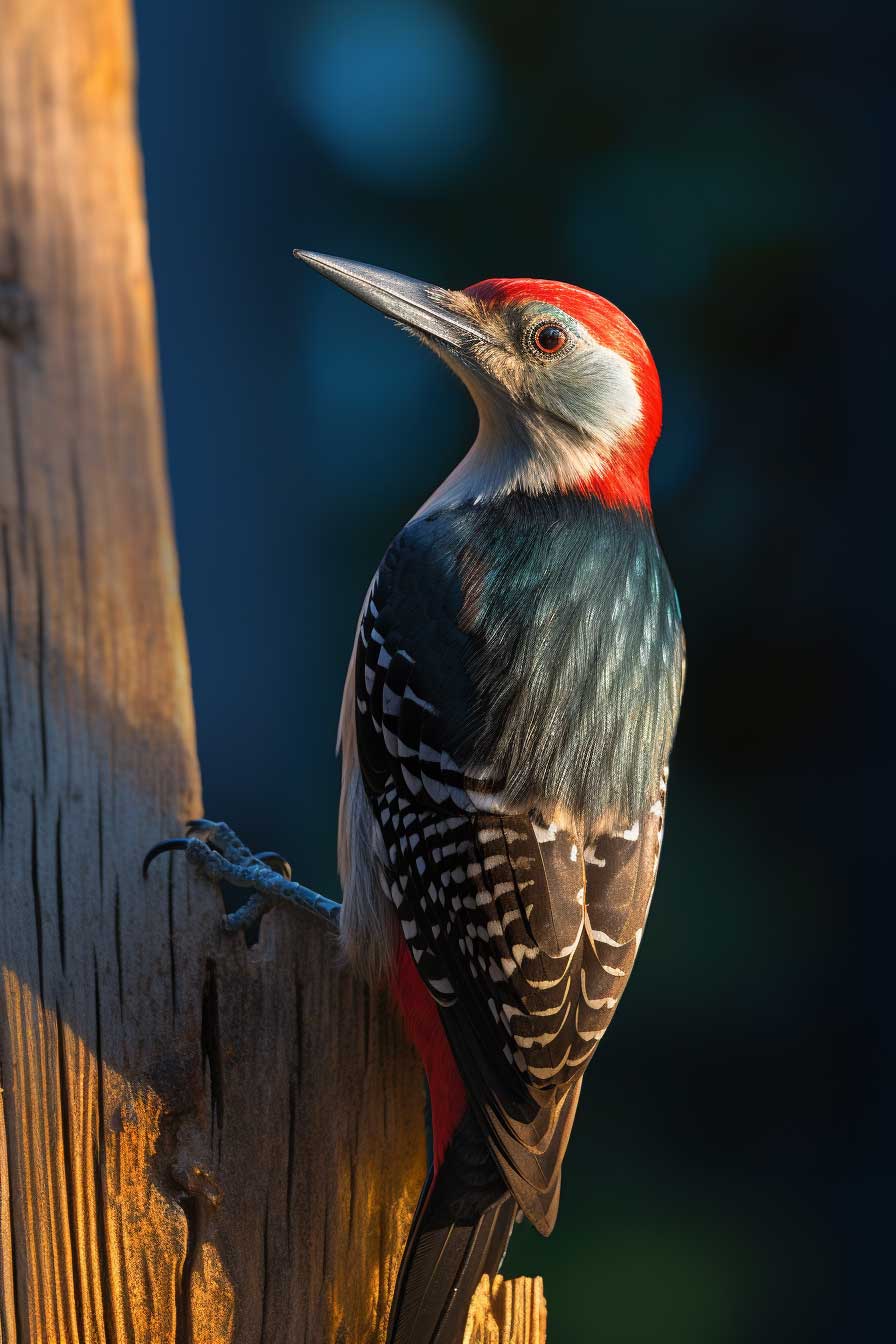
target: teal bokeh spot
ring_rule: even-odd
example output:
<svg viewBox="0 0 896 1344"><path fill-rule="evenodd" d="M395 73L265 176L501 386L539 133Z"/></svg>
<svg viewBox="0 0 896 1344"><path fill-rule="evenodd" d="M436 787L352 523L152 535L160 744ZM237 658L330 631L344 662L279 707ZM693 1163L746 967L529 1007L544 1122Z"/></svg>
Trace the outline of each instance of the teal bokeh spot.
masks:
<svg viewBox="0 0 896 1344"><path fill-rule="evenodd" d="M371 5L341 4L320 6L307 27L298 48L293 79L294 98L302 117L336 160L355 177L402 187L436 186L479 161L490 138L496 76L471 30L458 15L437 4L382 0Z"/></svg>

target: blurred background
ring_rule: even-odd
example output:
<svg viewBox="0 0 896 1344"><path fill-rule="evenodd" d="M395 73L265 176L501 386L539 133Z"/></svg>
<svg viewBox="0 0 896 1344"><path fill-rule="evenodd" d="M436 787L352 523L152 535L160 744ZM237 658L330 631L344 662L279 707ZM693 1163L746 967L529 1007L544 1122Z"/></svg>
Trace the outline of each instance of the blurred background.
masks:
<svg viewBox="0 0 896 1344"><path fill-rule="evenodd" d="M365 260L455 288L495 274L563 278L607 295L640 325L664 382L665 424L652 475L657 527L680 593L689 643L688 687L672 771L670 813L656 901L632 986L590 1073L566 1166L559 1228L548 1243L525 1229L514 1235L506 1271L545 1275L551 1344L711 1344L869 1339L880 1333L873 1288L885 1284L884 1243L870 1233L884 1135L877 1122L878 1016L889 972L873 934L883 893L870 867L888 838L869 801L885 778L861 747L878 741L882 659L869 622L888 581L885 532L876 518L888 426L867 391L889 373L882 153L891 111L885 73L893 28L828 3L582 4L549 7L522 0L137 1L141 112L169 450L207 813L228 818L251 844L288 853L302 882L334 894L338 769L333 750L342 682L364 589L388 541L473 440L475 415L460 384L415 341L290 258L295 245ZM863 530L860 577L846 525L859 516Z"/></svg>

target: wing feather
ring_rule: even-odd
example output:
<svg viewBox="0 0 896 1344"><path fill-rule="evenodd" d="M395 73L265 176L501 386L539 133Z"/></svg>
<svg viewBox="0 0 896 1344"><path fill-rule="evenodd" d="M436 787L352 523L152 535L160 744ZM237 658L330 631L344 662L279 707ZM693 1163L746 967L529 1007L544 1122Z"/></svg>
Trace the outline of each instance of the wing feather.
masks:
<svg viewBox="0 0 896 1344"><path fill-rule="evenodd" d="M585 836L550 822L550 799L528 813L501 808L501 781L482 763L457 762L457 706L446 707L416 660L413 636L381 578L374 584L360 623L356 655L356 718L359 764L385 846L384 885L417 968L436 1002L472 1104L494 1156L519 1205L539 1230L549 1232L556 1213L561 1165L578 1099L582 1074L610 1020L630 972L653 885L663 815L654 809L622 833ZM455 657L461 649L456 626L448 648Z"/></svg>

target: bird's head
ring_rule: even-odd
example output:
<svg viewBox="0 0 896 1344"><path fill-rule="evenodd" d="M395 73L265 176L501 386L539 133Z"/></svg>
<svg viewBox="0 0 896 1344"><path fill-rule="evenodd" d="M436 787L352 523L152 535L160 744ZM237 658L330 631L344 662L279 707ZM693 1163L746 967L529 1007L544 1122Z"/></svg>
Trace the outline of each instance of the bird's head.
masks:
<svg viewBox="0 0 896 1344"><path fill-rule="evenodd" d="M619 309L605 299L569 284L531 279L490 279L460 291L445 290L383 269L299 250L294 255L419 336L456 372L470 391L480 414L480 431L474 446L430 502L448 504L518 489L533 491L577 491L596 495L610 506L650 510L648 468L661 425L661 393L655 365L641 333Z"/></svg>

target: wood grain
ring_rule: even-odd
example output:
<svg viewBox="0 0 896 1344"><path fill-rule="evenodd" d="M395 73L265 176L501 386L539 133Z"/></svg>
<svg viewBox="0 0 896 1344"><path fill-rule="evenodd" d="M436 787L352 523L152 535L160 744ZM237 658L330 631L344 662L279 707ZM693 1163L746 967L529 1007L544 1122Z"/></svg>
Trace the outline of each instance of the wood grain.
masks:
<svg viewBox="0 0 896 1344"><path fill-rule="evenodd" d="M541 1278L530 1279L526 1278L506 1279L498 1274L493 1281L484 1276L472 1301L463 1344L546 1344L546 1325L547 1311Z"/></svg>
<svg viewBox="0 0 896 1344"><path fill-rule="evenodd" d="M132 18L125 0L4 0L0 68L0 995L0 1344L331 1344L383 1340L385 1312L424 1165L420 1076L387 1006L337 966L331 938L305 918L281 911L267 919L256 947L222 933L218 892L189 878L177 856L158 864L146 884L139 875L142 852L201 810L190 684L164 460L140 156L134 127ZM540 1282L481 1286L470 1341L535 1344L545 1337Z"/></svg>

